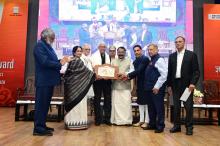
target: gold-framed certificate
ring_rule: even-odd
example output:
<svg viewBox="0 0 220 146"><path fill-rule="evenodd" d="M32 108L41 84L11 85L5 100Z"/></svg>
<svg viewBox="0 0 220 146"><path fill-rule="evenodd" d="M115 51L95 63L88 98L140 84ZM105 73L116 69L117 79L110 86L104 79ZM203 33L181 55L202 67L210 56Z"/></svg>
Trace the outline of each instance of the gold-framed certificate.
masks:
<svg viewBox="0 0 220 146"><path fill-rule="evenodd" d="M113 66L108 64L104 64L102 65L96 65L95 67L95 71L97 78L104 79L115 79L119 78L117 76L119 70L117 66Z"/></svg>

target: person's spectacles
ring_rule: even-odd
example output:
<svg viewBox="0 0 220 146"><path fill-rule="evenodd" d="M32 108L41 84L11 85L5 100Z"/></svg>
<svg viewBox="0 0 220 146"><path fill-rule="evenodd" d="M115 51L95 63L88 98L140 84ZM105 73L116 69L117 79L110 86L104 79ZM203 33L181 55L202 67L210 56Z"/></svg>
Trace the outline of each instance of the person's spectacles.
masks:
<svg viewBox="0 0 220 146"><path fill-rule="evenodd" d="M86 51L90 51L92 49L85 49Z"/></svg>

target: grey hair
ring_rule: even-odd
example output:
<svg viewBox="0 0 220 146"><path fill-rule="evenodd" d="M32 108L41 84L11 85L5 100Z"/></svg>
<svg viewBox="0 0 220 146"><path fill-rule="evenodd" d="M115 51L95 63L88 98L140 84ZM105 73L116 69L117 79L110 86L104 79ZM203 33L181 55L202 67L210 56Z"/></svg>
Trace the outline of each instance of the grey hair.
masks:
<svg viewBox="0 0 220 146"><path fill-rule="evenodd" d="M45 39L44 40L49 37L50 38L51 37L55 37L55 35L54 31L50 28L45 28L41 33L40 37L41 35L41 39Z"/></svg>
<svg viewBox="0 0 220 146"><path fill-rule="evenodd" d="M159 45L155 44L152 43L148 45L148 49L151 45L152 46L156 49L158 50L158 46Z"/></svg>
<svg viewBox="0 0 220 146"><path fill-rule="evenodd" d="M86 44L83 44L82 48L84 49L86 47L90 47L88 48L92 47L87 43L85 43Z"/></svg>
<svg viewBox="0 0 220 146"><path fill-rule="evenodd" d="M103 46L107 47L106 46L106 45L104 41L103 41L99 42L99 43L98 47Z"/></svg>
<svg viewBox="0 0 220 146"><path fill-rule="evenodd" d="M110 45L109 50L116 50L116 47L115 46L111 46Z"/></svg>

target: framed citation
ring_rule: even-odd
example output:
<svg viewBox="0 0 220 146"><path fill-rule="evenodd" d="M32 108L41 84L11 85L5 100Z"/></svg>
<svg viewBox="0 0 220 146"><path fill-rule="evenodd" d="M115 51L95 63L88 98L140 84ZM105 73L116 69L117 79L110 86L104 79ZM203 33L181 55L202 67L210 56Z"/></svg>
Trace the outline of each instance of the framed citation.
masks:
<svg viewBox="0 0 220 146"><path fill-rule="evenodd" d="M118 78L117 75L119 71L118 67L117 66L113 66L108 64L103 64L105 65L96 65L95 68L95 72L97 76L97 78L106 79L116 79Z"/></svg>

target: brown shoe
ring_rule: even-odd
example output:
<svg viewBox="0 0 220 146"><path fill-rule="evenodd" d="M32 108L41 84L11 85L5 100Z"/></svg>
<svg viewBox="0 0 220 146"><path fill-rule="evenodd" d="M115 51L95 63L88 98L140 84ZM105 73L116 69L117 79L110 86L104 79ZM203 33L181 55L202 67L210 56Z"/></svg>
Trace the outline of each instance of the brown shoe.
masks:
<svg viewBox="0 0 220 146"><path fill-rule="evenodd" d="M144 128L148 126L148 123L145 123L141 125L141 128Z"/></svg>
<svg viewBox="0 0 220 146"><path fill-rule="evenodd" d="M135 124L132 125L135 127L139 127L143 124L145 123L143 122L139 122Z"/></svg>

